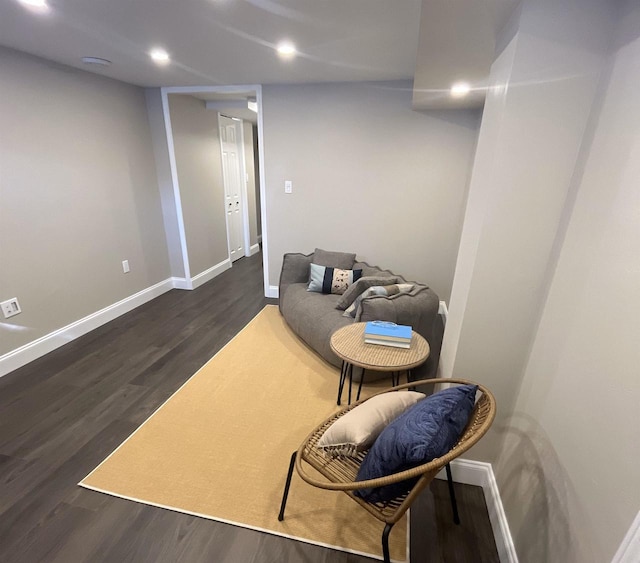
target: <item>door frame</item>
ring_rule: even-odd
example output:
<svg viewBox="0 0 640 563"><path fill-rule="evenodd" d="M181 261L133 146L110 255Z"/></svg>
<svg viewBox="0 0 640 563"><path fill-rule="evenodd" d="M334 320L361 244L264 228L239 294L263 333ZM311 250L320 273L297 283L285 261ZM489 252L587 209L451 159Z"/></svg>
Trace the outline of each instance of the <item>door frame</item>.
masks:
<svg viewBox="0 0 640 563"><path fill-rule="evenodd" d="M243 251L245 257L250 256L250 239L249 216L248 203L246 157L245 153L244 132L244 120L225 115L221 112L218 112L218 128L220 139L220 152L221 160L223 160L223 154L221 125L220 118L222 117L233 120L236 124L236 129L239 133L236 138L236 143L239 147L239 157L241 185L240 193L242 209L243 233ZM231 261L230 231L228 217L225 206L225 217L227 225L227 237L229 258ZM223 182L226 182L223 165L222 170Z"/></svg>
<svg viewBox="0 0 640 563"><path fill-rule="evenodd" d="M255 93L258 110L257 121L258 143L258 166L260 187L262 238L263 278L264 296L269 297L277 297L277 290L271 290L269 283L269 257L266 186L263 129L263 107L262 86L258 84L245 85L211 86L187 86L165 87L160 88L166 138L169 156L169 161L180 242L180 246L186 279L183 289L193 289L193 280L190 276L190 271L187 245L175 154L169 107L169 94L225 93L230 94L245 94L249 92ZM245 204L245 211L248 215L248 206ZM244 189L246 194L246 182L244 182Z"/></svg>

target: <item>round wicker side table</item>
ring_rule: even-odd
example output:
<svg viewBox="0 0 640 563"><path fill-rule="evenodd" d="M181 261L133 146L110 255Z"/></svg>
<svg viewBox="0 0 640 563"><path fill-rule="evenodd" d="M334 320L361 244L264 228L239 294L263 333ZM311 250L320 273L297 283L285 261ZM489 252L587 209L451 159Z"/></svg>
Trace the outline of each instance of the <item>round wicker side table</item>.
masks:
<svg viewBox="0 0 640 563"><path fill-rule="evenodd" d="M349 379L349 392L348 396L349 404L351 403L351 391L353 375L353 367L357 366L366 369L391 373L393 385L399 384L400 373L406 370L408 381L411 369L420 365L428 359L430 351L428 342L420 335L413 330L409 349L373 344L364 343L364 332L366 323L361 322L352 324L337 330L331 337L330 344L331 349L342 361L342 366L338 391L337 405L340 405L343 388L348 376ZM360 380L356 401L358 400L362 386L363 376ZM396 384L396 373L398 381Z"/></svg>

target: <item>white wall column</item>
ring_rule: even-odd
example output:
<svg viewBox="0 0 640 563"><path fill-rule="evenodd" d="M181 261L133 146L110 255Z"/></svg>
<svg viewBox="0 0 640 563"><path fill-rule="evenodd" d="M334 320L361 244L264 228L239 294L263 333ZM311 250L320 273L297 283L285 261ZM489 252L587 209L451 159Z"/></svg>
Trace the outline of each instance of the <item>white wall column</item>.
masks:
<svg viewBox="0 0 640 563"><path fill-rule="evenodd" d="M577 176L583 137L588 126L607 51L613 17L606 0L525 0L503 31L499 52L491 71L491 88L487 97L472 176L441 359L443 376L466 377L484 383L496 393L499 414L493 429L470 453L470 458L494 462L503 436L502 426L513 408L554 265L559 226L565 221L565 206Z"/></svg>

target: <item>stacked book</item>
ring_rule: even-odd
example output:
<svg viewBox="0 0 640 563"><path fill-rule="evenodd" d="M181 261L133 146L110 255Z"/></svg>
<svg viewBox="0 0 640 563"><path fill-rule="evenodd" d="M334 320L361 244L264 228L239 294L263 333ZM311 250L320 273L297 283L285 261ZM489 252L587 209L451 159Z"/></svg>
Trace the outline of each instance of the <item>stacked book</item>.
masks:
<svg viewBox="0 0 640 563"><path fill-rule="evenodd" d="M366 323L364 334L365 343L395 347L409 349L412 335L412 327L403 325L398 325L394 323L385 321L371 321Z"/></svg>

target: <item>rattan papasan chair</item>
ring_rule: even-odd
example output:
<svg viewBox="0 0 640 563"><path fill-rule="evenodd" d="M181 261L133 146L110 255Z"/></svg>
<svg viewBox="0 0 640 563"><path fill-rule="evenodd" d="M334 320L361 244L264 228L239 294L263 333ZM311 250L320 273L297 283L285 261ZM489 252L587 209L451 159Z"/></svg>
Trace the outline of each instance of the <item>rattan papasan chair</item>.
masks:
<svg viewBox="0 0 640 563"><path fill-rule="evenodd" d="M402 517L416 498L430 483L442 468L446 469L454 521L458 525L459 520L452 478L449 463L470 448L487 432L493 421L496 409L494 397L488 389L476 383L460 379L447 378L422 380L396 386L350 405L338 411L315 428L304 441L297 451L292 454L278 519L283 520L294 467L302 479L310 485L331 491L342 491L376 518L386 524L382 533L382 550L385 563L390 563L388 536L392 528ZM328 457L316 446L321 436L335 421L357 406L377 395L422 386L420 385L445 384L478 385L479 393L467 425L455 446L442 456L422 465L384 477L356 482L356 476L368 450L359 452L357 457ZM417 481L409 491L389 501L372 503L366 501L353 493L357 490L374 488L401 482L417 476ZM325 480L319 480L311 476L305 469L305 463L319 472Z"/></svg>

